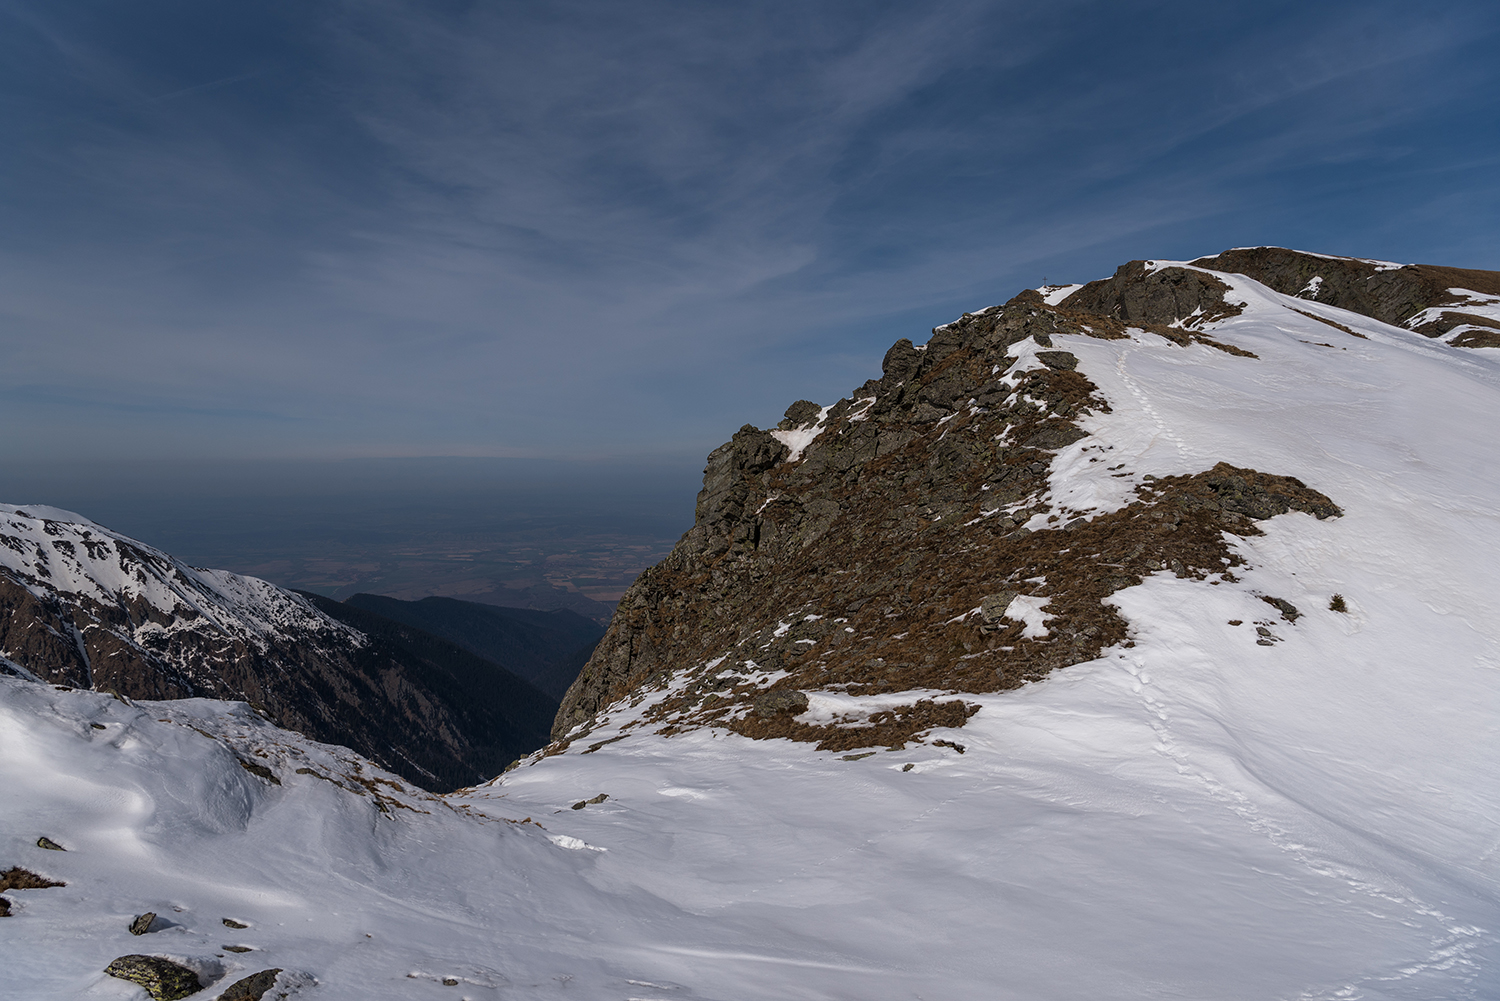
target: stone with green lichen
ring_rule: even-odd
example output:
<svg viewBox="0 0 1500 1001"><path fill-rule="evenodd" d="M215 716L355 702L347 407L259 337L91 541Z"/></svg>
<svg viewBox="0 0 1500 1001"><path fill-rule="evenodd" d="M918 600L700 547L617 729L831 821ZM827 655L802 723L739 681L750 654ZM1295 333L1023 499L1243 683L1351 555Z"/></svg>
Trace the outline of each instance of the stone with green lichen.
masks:
<svg viewBox="0 0 1500 1001"><path fill-rule="evenodd" d="M104 971L110 976L129 981L143 987L155 1001L176 1001L201 991L203 987L195 972L181 965L160 957L134 954L119 957L111 962Z"/></svg>

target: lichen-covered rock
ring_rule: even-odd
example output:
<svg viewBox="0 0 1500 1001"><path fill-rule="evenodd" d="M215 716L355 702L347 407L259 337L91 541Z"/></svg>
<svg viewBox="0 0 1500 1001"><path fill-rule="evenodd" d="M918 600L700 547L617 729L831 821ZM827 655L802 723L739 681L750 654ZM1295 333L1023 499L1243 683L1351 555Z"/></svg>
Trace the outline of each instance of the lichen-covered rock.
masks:
<svg viewBox="0 0 1500 1001"><path fill-rule="evenodd" d="M203 986L194 971L170 960L155 956L133 954L116 958L104 970L108 975L137 984L145 989L155 1001L178 1001L202 990Z"/></svg>
<svg viewBox="0 0 1500 1001"><path fill-rule="evenodd" d="M1076 369L1078 362L1077 356L1069 352L1053 350L1055 351L1039 351L1036 355L1037 359L1050 368L1060 370L1071 370Z"/></svg>
<svg viewBox="0 0 1500 1001"><path fill-rule="evenodd" d="M129 926L128 930L133 935L140 936L148 933L152 930L151 926L156 919L156 914L153 912L147 912L135 917Z"/></svg>
<svg viewBox="0 0 1500 1001"><path fill-rule="evenodd" d="M772 717L783 714L794 716L806 711L809 705L809 699L805 693L793 690L787 691L779 691L769 692L756 698L753 704L754 713L762 717Z"/></svg>
<svg viewBox="0 0 1500 1001"><path fill-rule="evenodd" d="M40 836L37 841L38 847L48 850L59 851L66 851L65 848L46 836Z"/></svg>

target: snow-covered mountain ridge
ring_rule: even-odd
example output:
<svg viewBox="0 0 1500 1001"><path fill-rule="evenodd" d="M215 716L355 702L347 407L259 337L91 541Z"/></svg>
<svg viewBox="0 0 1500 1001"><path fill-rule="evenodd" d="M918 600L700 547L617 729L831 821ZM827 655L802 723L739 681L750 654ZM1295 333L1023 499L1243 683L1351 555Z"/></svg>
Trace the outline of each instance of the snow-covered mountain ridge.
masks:
<svg viewBox="0 0 1500 1001"><path fill-rule="evenodd" d="M302 643L362 645L365 637L314 609L304 598L258 579L220 571L191 568L160 551L109 530L76 513L39 505L24 507L4 505L0 509L0 582L11 605L25 602L22 591L43 608L66 604L85 611L90 620L65 628L35 628L34 619L11 612L1 622L0 654L16 664L47 662L54 681L87 688L98 682L108 686L123 672L140 671L135 662L152 659L151 682L163 697L178 697L202 688L212 692L224 685L221 677L202 664L217 659L200 651L204 645L245 647L264 654L279 637L294 636Z"/></svg>
<svg viewBox="0 0 1500 1001"><path fill-rule="evenodd" d="M1406 328L1457 347L1500 347L1500 273L1431 265L1408 265L1314 254L1271 247L1235 249L1214 257L1197 259L1191 265L1219 271L1243 274L1278 292L1336 307Z"/></svg>
<svg viewBox="0 0 1500 1001"><path fill-rule="evenodd" d="M321 739L345 743L427 787L448 788L477 780L536 745L553 701L502 670L457 650L435 659L372 638L315 606L312 600L261 580L224 571L192 568L163 552L69 512L43 506L0 506L0 670L52 683L149 699L213 698L249 701L281 725ZM352 617L359 613L326 602L330 610Z"/></svg>
<svg viewBox="0 0 1500 1001"><path fill-rule="evenodd" d="M0 866L23 865L67 887L19 890L1 947L25 997L141 996L101 971L124 952L160 953L205 970L206 998L249 970L283 968L311 998L911 998L1486 999L1500 994L1500 576L1500 464L1483 429L1500 404L1498 357L1224 270L1155 260L1090 285L1019 296L891 349L883 375L836 405L795 404L776 433L747 428L711 457L694 532L635 587L561 718L557 742L493 782L438 798L393 789L373 767L214 702L136 703L0 678ZM146 909L175 925L136 939L125 928ZM378 808L360 778L415 809Z"/></svg>

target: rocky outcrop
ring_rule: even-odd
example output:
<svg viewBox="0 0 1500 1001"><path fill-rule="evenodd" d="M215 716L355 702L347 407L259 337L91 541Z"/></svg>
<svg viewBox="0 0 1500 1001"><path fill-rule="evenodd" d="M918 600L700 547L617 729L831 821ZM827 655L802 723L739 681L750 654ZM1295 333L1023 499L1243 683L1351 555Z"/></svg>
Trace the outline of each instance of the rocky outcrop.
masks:
<svg viewBox="0 0 1500 1001"><path fill-rule="evenodd" d="M1064 299L1061 304L1064 308L1110 316L1130 324L1143 325L1181 326L1200 328L1211 322L1240 314L1241 306L1225 298L1231 287L1216 276L1180 266L1155 267L1153 262L1133 261L1119 267L1114 276L1087 284Z"/></svg>
<svg viewBox="0 0 1500 1001"><path fill-rule="evenodd" d="M1249 352L1218 343L1187 325L1232 310L1222 280L1184 268L1151 269L1135 262L1053 307L1034 291L935 329L926 346L899 340L885 356L882 374L827 410L800 400L772 432L746 426L709 456L693 527L663 562L645 572L622 598L609 631L566 696L554 726L555 751L586 734L602 709L673 679L669 694L648 711L666 733L701 725L722 726L752 737L788 737L836 750L900 743L935 727L960 726L975 709L960 698L923 699L862 717L814 723L799 719L812 689L869 695L924 689L979 693L1013 688L1128 641L1127 624L1104 598L1162 569L1183 577L1229 579L1240 562L1224 535L1258 535L1255 521L1294 509L1325 518L1340 513L1333 501L1293 479L1220 464L1194 475L1146 482L1124 509L1090 516L1055 505L1046 491L1055 452L1088 438L1087 418L1109 412L1109 402L1051 338L1064 334L1119 339L1129 327L1183 344L1200 341L1257 363ZM1104 445L1084 446L1099 463L1114 458Z"/></svg>
<svg viewBox="0 0 1500 1001"><path fill-rule="evenodd" d="M1438 338L1464 326L1481 328L1465 332L1450 344L1471 347L1500 346L1500 322L1463 310L1470 297L1453 294L1452 289L1468 290L1483 296L1500 296L1500 272L1427 265L1397 265L1354 258L1329 257L1275 247L1240 248L1193 261L1192 265L1222 272L1243 274L1281 293L1331 305Z"/></svg>

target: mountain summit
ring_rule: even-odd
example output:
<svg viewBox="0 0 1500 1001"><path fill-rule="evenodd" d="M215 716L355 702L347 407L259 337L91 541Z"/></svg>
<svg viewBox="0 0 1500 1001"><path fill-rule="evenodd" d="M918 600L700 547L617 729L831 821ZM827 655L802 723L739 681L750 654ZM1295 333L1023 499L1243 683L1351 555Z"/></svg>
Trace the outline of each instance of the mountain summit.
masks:
<svg viewBox="0 0 1500 1001"><path fill-rule="evenodd" d="M801 717L808 689L876 696L899 691L988 692L1014 688L1129 641L1129 625L1110 596L1161 570L1212 586L1237 583L1246 539L1262 535L1261 521L1293 510L1324 520L1341 515L1340 503L1315 486L1329 478L1313 454L1293 454L1270 469L1243 467L1245 453L1184 438L1175 462L1152 467L1118 444L1119 429L1159 423L1127 365L1141 355L1234 387L1248 425L1265 434L1253 391L1280 368L1362 369L1371 336L1348 325L1350 308L1435 339L1435 349L1500 346L1486 331L1500 328L1500 274L1324 256L1258 247L1191 263L1129 261L1108 280L1033 290L935 329L925 346L901 340L885 355L884 374L828 408L800 400L773 431L746 427L710 456L694 526L665 562L647 572L623 598L610 631L564 700L552 735L581 737L601 710L687 662L703 665L694 681L657 711L675 726L722 725L748 736L790 737L833 750L901 741L937 723L960 726L971 710L960 700L882 704L875 716L815 725ZM1272 620L1255 626L1269 644L1301 614L1288 599L1263 593ZM1322 402L1332 410L1367 405L1332 393Z"/></svg>

